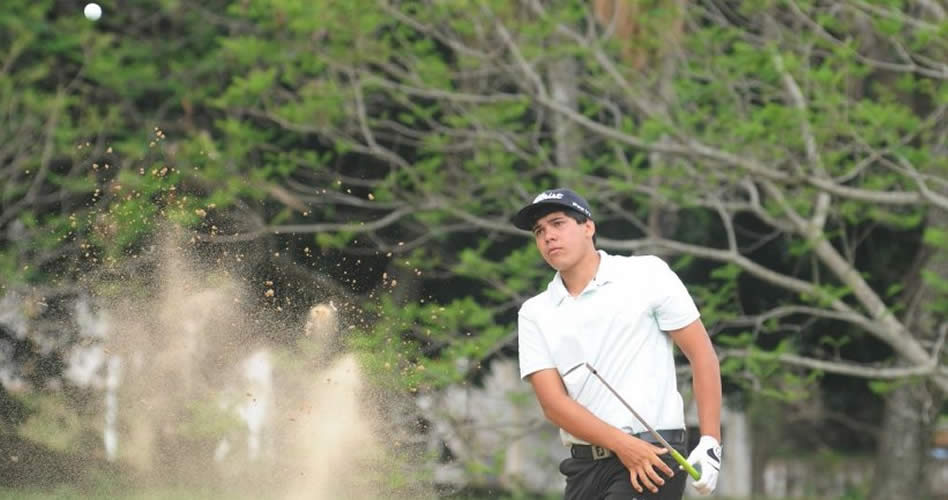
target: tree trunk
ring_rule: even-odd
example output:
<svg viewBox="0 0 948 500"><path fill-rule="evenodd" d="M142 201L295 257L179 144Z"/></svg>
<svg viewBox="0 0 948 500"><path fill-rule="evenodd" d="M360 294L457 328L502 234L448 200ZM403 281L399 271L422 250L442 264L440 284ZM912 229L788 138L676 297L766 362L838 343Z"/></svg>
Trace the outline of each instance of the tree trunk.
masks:
<svg viewBox="0 0 948 500"><path fill-rule="evenodd" d="M555 165L562 169L576 169L581 156L581 134L573 121L560 113L554 113L551 117L554 140ZM577 63L572 57L564 57L549 65L548 72L549 86L552 98L560 104L571 109L577 109L576 97L577 93Z"/></svg>
<svg viewBox="0 0 948 500"><path fill-rule="evenodd" d="M912 380L897 388L887 395L882 427L876 461L876 470L870 497L874 500L886 500L894 498L931 498L927 477L928 453L932 443L934 427L944 396L938 388L927 382ZM911 330L933 342L937 339L941 322L945 320L931 307L945 297L930 283L918 277L916 292L912 296L907 313L907 324ZM925 245L921 251L921 267L943 279L948 278L948 251ZM928 227L948 227L948 212L933 207L928 213Z"/></svg>
<svg viewBox="0 0 948 500"><path fill-rule="evenodd" d="M935 418L937 414L936 391L925 382L913 382L898 388L888 394L876 462L876 470L870 496L871 500L890 500L896 498L926 499L931 497L925 472L928 452L930 446Z"/></svg>

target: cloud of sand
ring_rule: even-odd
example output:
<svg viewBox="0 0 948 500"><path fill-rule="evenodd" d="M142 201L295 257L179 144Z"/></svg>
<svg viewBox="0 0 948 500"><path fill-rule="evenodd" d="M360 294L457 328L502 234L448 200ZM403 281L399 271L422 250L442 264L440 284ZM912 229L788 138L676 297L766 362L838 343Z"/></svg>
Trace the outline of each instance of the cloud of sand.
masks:
<svg viewBox="0 0 948 500"><path fill-rule="evenodd" d="M385 480L407 457L395 458L378 431L393 423L381 423L372 416L387 414L376 407L384 398L365 396L371 392L355 357L339 349L340 319L331 304L316 304L301 321L258 305L237 269L200 265L178 235L171 233L160 245L153 290L121 290L113 294L100 318L108 325L100 345L107 359L104 364L114 400L110 406L106 396L106 445L119 462L129 465L143 487L170 483L229 489L272 498L300 499L373 498L392 497ZM421 482L401 491L411 498L431 497Z"/></svg>

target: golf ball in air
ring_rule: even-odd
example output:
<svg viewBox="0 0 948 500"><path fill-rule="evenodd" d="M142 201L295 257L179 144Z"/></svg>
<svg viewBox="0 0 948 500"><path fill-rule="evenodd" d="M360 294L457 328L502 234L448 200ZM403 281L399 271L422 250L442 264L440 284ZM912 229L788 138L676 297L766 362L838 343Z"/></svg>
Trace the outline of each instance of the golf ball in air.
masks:
<svg viewBox="0 0 948 500"><path fill-rule="evenodd" d="M84 9L84 14L87 19L94 21L98 20L102 14L102 10L100 6L96 3L88 3Z"/></svg>

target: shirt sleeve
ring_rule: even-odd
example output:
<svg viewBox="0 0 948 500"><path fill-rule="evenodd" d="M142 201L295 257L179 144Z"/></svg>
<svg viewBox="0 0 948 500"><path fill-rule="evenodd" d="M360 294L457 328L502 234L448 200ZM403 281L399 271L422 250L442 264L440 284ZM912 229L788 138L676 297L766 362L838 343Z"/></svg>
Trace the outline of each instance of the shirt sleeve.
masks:
<svg viewBox="0 0 948 500"><path fill-rule="evenodd" d="M679 277L668 265L664 260L656 257L655 275L653 281L656 285L656 294L653 304L653 312L660 329L664 331L676 330L685 327L700 317L699 312L692 298Z"/></svg>
<svg viewBox="0 0 948 500"><path fill-rule="evenodd" d="M522 379L537 371L556 367L547 345L535 321L527 317L522 309L518 315L518 346L520 373Z"/></svg>

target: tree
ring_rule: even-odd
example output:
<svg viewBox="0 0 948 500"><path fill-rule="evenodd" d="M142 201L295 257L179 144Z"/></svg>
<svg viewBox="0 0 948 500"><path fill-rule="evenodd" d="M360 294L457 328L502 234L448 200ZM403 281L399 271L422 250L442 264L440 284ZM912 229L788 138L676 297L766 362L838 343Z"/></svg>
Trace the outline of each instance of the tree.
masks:
<svg viewBox="0 0 948 500"><path fill-rule="evenodd" d="M154 1L116 21L96 29L139 38L133 45L78 29L70 42L34 44L32 24L10 15L3 22L18 27L4 43L27 50L52 76L36 77L22 61L3 80L27 112L13 120L25 133L55 138L48 150L66 156L59 178L43 148L9 135L3 162L2 259L4 275L24 281L73 275L108 258L125 265L161 217L192 225L212 245L259 243L301 260L313 250L349 260L338 280L370 318L352 344L364 348L375 371L417 390L477 378L481 364L515 349L514 316L518 305L550 278L525 235L509 225L509 216L539 189L568 183L589 196L595 206L600 246L616 252L657 252L673 260L698 297L732 382L781 398L800 397L825 374L863 378L895 400L912 390L937 413L948 383L943 351L946 279L941 256L948 244L939 213L948 206L945 122L945 8L933 0L906 2L702 1L671 9L668 2L496 0L331 1L249 0L203 6ZM917 480L909 460L882 466L877 491ZM97 134L62 125L65 118L94 112ZM92 167L113 142L120 157L108 174ZM923 458L924 422L915 421L918 438L904 456ZM83 46L99 55L82 65L55 65L78 55ZM40 21L52 5L27 6L16 7ZM148 149L139 131L160 125ZM80 67L90 75L69 86ZM76 149L84 136L95 149Z"/></svg>
<svg viewBox="0 0 948 500"><path fill-rule="evenodd" d="M918 256L922 236L930 246L944 247L943 233L929 212L947 207L943 146L945 118L944 10L933 1L880 6L857 2L704 2L688 5L682 41L667 57L676 61L670 91L660 92L660 76L643 70L631 79L622 44L586 3L439 2L333 4L322 16L325 26L288 24L293 40L278 41L284 52L307 54L251 71L252 92L239 80L224 93L227 106L264 123L332 144L336 152L308 162L283 148L286 160L310 166L307 187L289 177L286 183L297 196L321 197L327 208L313 212L335 222L285 225L264 223L241 230L241 239L281 232L318 232L322 241L342 247L369 240L377 251L408 254L408 268L453 275L455 283L480 284L471 301L441 293L438 303L397 304L383 301L378 315L402 320L381 322L365 343L398 348L379 351L379 366L400 367L408 380L442 383L458 380L457 357L481 361L512 343L510 321L518 303L547 276L506 218L537 189L565 182L590 194L599 209L600 246L621 252L651 248L668 255L688 256L683 272L705 273L710 283L697 288L706 317L714 324L730 375L787 396L806 389L806 374L828 373L904 383L919 377L941 394L948 386L941 347L944 335L944 277ZM669 10L654 5L639 11L642 46L656 52L664 40L647 28L668 25ZM566 122L584 136L577 164L562 169L556 136ZM566 59L578 62L575 106L556 96L562 77L549 71ZM306 16L280 4L248 16L259 29ZM658 203L679 216L675 234L655 234L646 210ZM924 274L928 299L924 323L906 313L914 291L908 285ZM910 467L888 470L879 480L914 481ZM251 36L232 50L242 52L268 42ZM339 157L359 172L328 168ZM777 365L790 370L766 379ZM453 256L443 250L468 245ZM765 297L748 292L767 287ZM855 340L863 350L844 347Z"/></svg>

